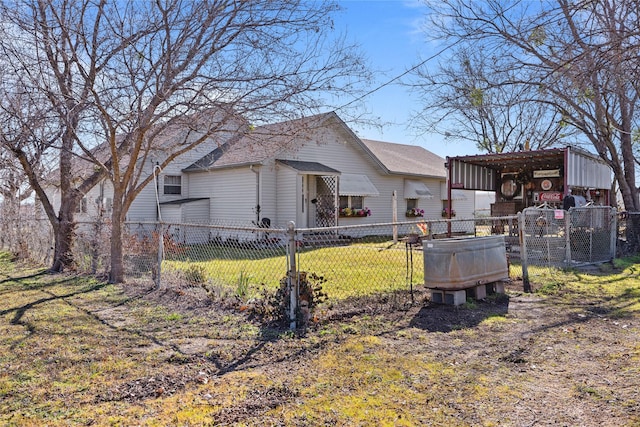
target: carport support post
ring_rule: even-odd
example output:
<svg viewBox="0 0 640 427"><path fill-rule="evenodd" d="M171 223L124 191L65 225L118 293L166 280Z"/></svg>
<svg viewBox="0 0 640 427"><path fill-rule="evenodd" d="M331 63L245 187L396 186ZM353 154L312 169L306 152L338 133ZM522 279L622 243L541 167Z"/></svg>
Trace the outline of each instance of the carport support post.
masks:
<svg viewBox="0 0 640 427"><path fill-rule="evenodd" d="M289 311L290 329L295 331L296 327L296 317L298 293L298 279L295 256L296 254L296 247L295 234L296 236L295 223L291 221L287 224L287 229L289 244L289 263L290 269L288 273L288 289L290 297Z"/></svg>

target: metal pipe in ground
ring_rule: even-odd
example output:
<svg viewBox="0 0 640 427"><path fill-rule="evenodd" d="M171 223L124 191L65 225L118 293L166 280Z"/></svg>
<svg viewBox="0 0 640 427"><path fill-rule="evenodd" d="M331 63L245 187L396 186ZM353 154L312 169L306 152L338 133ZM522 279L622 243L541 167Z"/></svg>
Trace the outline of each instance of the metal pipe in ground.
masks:
<svg viewBox="0 0 640 427"><path fill-rule="evenodd" d="M522 276L524 292L532 292L531 287L529 279L528 268L527 250L526 246L527 244L525 236L525 222L526 218L524 213L520 212L518 215L518 228L519 232L520 254L522 270Z"/></svg>
<svg viewBox="0 0 640 427"><path fill-rule="evenodd" d="M290 299L289 309L290 329L295 331L296 327L296 317L298 293L298 277L296 263L296 244L295 237L296 231L294 222L290 221L287 226L287 230L289 243L289 264L290 268L288 274L288 288Z"/></svg>

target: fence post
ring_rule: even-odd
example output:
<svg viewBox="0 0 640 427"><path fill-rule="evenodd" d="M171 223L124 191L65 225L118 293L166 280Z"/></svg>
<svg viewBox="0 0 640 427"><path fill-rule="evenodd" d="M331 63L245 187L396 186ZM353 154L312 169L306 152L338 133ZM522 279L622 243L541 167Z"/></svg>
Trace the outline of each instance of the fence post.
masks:
<svg viewBox="0 0 640 427"><path fill-rule="evenodd" d="M288 289L290 297L289 311L290 329L295 331L296 327L296 317L298 293L298 279L295 256L296 254L296 247L295 234L296 236L295 223L291 220L287 226L287 230L289 237L289 261L290 269L288 273Z"/></svg>
<svg viewBox="0 0 640 427"><path fill-rule="evenodd" d="M158 241L157 262L155 280L155 285L158 290L161 286L161 269L164 251L164 228L162 222L158 222Z"/></svg>
<svg viewBox="0 0 640 427"><path fill-rule="evenodd" d="M609 223L611 227L610 240L611 247L610 257L612 261L616 257L617 249L617 239L618 235L617 230L618 225L617 224L617 212L616 208L611 207L609 210Z"/></svg>
<svg viewBox="0 0 640 427"><path fill-rule="evenodd" d="M397 194L395 189L392 193L392 222L395 223L397 222ZM393 242L396 243L398 242L398 229L397 225L393 225Z"/></svg>
<svg viewBox="0 0 640 427"><path fill-rule="evenodd" d="M570 268L572 259L571 244L571 210L564 211L565 227L565 268Z"/></svg>
<svg viewBox="0 0 640 427"><path fill-rule="evenodd" d="M526 220L524 212L520 212L518 215L518 228L519 234L520 252L522 269L523 287L524 292L531 292L531 288L529 280L528 267L527 252L525 234L525 222Z"/></svg>

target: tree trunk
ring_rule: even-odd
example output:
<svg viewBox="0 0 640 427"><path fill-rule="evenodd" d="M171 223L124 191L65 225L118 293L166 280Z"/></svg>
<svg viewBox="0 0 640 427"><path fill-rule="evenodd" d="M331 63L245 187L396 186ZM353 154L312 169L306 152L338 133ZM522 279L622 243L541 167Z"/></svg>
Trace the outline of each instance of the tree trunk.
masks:
<svg viewBox="0 0 640 427"><path fill-rule="evenodd" d="M72 267L74 258L72 252L73 244L75 236L75 224L72 218L67 217L59 221L56 227L54 227L54 239L55 241L53 262L49 271L54 272L62 272L66 269Z"/></svg>
<svg viewBox="0 0 640 427"><path fill-rule="evenodd" d="M111 267L109 277L109 283L120 283L124 282L124 273L123 250L122 231L124 218L123 211L123 205L120 197L114 193L113 202L112 222L111 233L110 258Z"/></svg>

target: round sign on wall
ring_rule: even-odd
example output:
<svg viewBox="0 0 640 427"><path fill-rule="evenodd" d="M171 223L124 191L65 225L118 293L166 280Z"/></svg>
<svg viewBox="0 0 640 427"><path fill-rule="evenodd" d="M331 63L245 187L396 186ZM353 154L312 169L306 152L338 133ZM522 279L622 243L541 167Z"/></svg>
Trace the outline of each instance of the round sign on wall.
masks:
<svg viewBox="0 0 640 427"><path fill-rule="evenodd" d="M542 181L541 186L542 190L547 191L551 189L553 185L551 181L547 179L546 179Z"/></svg>

